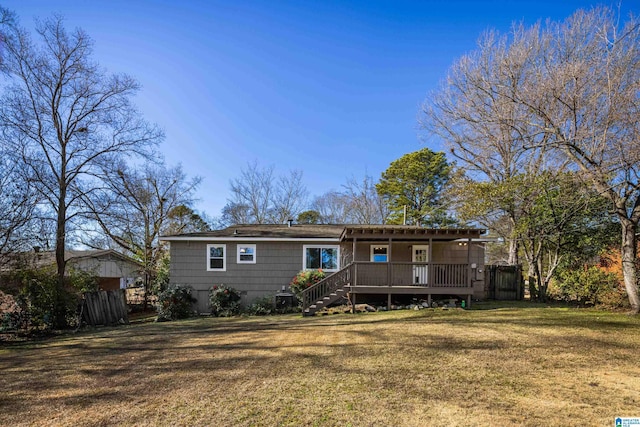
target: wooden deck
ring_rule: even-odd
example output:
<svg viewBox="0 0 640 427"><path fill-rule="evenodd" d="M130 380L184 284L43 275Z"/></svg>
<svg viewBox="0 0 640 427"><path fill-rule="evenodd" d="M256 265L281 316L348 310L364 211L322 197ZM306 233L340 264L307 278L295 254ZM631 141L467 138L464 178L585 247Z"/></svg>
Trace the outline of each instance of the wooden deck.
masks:
<svg viewBox="0 0 640 427"><path fill-rule="evenodd" d="M313 286L303 291L303 313L311 313L321 307L331 303L340 296L349 293L353 304L357 294L386 294L390 305L391 295L425 295L430 303L431 297L435 295L458 295L467 297L467 305L470 305L473 293L472 274L471 266L467 264L439 263L387 262L353 262L334 274Z"/></svg>

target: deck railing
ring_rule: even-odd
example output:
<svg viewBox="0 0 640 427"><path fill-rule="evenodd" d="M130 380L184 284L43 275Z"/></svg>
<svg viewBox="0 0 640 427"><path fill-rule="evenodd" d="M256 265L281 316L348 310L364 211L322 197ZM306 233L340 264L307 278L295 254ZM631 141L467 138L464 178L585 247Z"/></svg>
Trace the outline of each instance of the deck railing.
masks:
<svg viewBox="0 0 640 427"><path fill-rule="evenodd" d="M303 291L302 296L303 310L329 294L346 285L353 287L364 286L377 286L384 287L405 286L451 288L464 288L472 286L469 280L469 264L400 262L362 262L358 261L347 265L342 269Z"/></svg>
<svg viewBox="0 0 640 427"><path fill-rule="evenodd" d="M307 308L312 304L347 284L351 284L353 268L354 268L353 264L349 264L340 270L326 277L319 282L303 291L301 297L302 297L303 309Z"/></svg>
<svg viewBox="0 0 640 427"><path fill-rule="evenodd" d="M469 264L432 263L396 262L387 263L361 262L353 263L355 269L354 275L357 279L352 281L351 286L411 286L434 287L469 287Z"/></svg>

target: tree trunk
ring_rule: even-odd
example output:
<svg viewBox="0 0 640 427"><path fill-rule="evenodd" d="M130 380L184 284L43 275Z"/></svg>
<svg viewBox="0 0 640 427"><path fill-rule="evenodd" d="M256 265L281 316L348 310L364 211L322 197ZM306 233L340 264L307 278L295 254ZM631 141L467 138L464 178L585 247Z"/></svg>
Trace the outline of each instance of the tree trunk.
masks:
<svg viewBox="0 0 640 427"><path fill-rule="evenodd" d="M508 255L508 265L512 265L511 266L520 264L519 263L518 254L518 243L516 239L510 239L508 243L509 244Z"/></svg>
<svg viewBox="0 0 640 427"><path fill-rule="evenodd" d="M528 276L528 284L530 297L530 301L536 301L538 297L538 295L535 276L535 272L530 262L529 264L527 278Z"/></svg>
<svg viewBox="0 0 640 427"><path fill-rule="evenodd" d="M65 311L63 297L65 278L66 261L65 260L66 228L66 188L61 188L58 206L56 229L56 240L55 253L57 272L57 285L54 290L53 303L52 321L54 328L59 329L66 327Z"/></svg>
<svg viewBox="0 0 640 427"><path fill-rule="evenodd" d="M538 293L537 298L539 302L546 302L547 300L546 289L543 282L541 262L538 258L535 263L535 267L534 267L537 292Z"/></svg>
<svg viewBox="0 0 640 427"><path fill-rule="evenodd" d="M529 275L527 280L528 284L530 298L530 301L536 301L537 299L537 292L536 287L535 280L534 276L530 275Z"/></svg>
<svg viewBox="0 0 640 427"><path fill-rule="evenodd" d="M621 250L622 270L625 287L631 306L632 314L640 314L640 301L638 293L637 278L636 251L637 244L636 237L636 233L637 223L628 219L621 218L622 230L622 245Z"/></svg>

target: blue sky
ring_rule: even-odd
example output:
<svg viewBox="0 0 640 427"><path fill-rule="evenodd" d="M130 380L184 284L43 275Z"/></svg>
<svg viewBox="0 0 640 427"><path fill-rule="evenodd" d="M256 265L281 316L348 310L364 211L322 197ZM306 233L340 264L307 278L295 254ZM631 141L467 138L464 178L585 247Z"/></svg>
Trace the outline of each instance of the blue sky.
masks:
<svg viewBox="0 0 640 427"><path fill-rule="evenodd" d="M107 71L131 73L144 87L135 101L146 119L163 127L167 138L160 148L170 165L180 163L189 175L203 177L196 209L217 217L229 196L229 183L249 162L258 161L261 166L274 165L280 175L294 168L304 170L304 182L312 196L339 189L351 176L360 179L367 173L377 179L393 159L426 146L437 151L442 148L437 140L421 141L417 120L421 103L437 88L455 59L475 48L479 34L491 27L505 33L514 21L529 24L548 18L562 20L578 9L602 3L570 0L502 1L276 1L93 1L9 0L0 4L16 12L25 26L32 26L34 17L44 18L56 13L65 17L68 28L81 27L95 40L95 58ZM640 0L622 0L622 13L640 13Z"/></svg>

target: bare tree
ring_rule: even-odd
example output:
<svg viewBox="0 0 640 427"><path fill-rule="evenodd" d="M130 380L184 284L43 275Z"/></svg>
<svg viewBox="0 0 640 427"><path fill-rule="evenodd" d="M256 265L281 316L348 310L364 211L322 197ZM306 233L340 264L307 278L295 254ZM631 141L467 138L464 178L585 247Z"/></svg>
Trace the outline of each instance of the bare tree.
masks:
<svg viewBox="0 0 640 427"><path fill-rule="evenodd" d="M319 222L327 224L384 224L389 216L389 209L376 190L376 184L371 176L365 175L361 181L352 176L343 187L343 191L332 190L314 198L311 204L313 211L319 213Z"/></svg>
<svg viewBox="0 0 640 427"><path fill-rule="evenodd" d="M254 220L251 215L251 211L250 206L239 203L233 202L227 202L227 204L223 207L220 218L217 222L218 227L224 227L236 224L249 224L255 221Z"/></svg>
<svg viewBox="0 0 640 427"><path fill-rule="evenodd" d="M28 178L23 175L18 169L18 165L11 153L5 152L0 149L0 255L4 255L27 249L29 244L33 243L37 246L35 236L30 232L35 224L37 201ZM5 259L3 256L0 260Z"/></svg>
<svg viewBox="0 0 640 427"><path fill-rule="evenodd" d="M241 171L240 177L233 179L230 183L230 187L232 194L232 199L228 203L234 206L248 206L250 222L260 224L269 223L272 197L273 197L274 166L261 168L256 160Z"/></svg>
<svg viewBox="0 0 640 427"><path fill-rule="evenodd" d="M452 155L460 161L465 173L473 181L488 182L500 187L507 186L512 177L528 172L537 173L547 159L544 150L530 152L527 148L541 137L532 131L527 119L531 115L526 107L512 101L518 92L522 92L530 79L530 65L539 49L523 26L514 26L511 45L508 39L490 30L482 36L476 51L464 56L453 65L442 88L423 104L422 127L441 137L446 143ZM494 201L493 212L485 216L478 210L474 218L486 227L497 231L509 244L509 264L518 264L518 240L516 234L516 225L522 215L515 197L502 197L499 202ZM470 205L463 208L471 211L476 202L470 198L463 196L457 200ZM458 178L458 191L461 182Z"/></svg>
<svg viewBox="0 0 640 427"><path fill-rule="evenodd" d="M533 111L538 132L549 136L543 143L556 150L581 171L585 179L592 183L610 202L617 218L622 226L621 246L623 275L626 289L633 312L640 313L640 302L636 253L638 224L640 220L640 90L640 20L631 16L623 25L612 9L596 8L589 11L579 11L563 23L551 23L542 34L543 47L532 83L538 86L520 94L515 100Z"/></svg>
<svg viewBox="0 0 640 427"><path fill-rule="evenodd" d="M552 22L527 28L515 26L509 38L490 34L484 37L477 52L463 58L454 66L444 89L425 105L425 126L443 137L469 169L481 172L480 178L500 183L517 171L535 176L537 170L558 170L563 163L568 170L579 171L584 181L589 183L608 199L622 227L621 247L625 287L634 313L640 313L640 301L637 288L636 235L640 214L640 125L637 120L640 102L640 22L632 16L622 23L611 9L598 7L588 11L580 10L564 22ZM511 213L506 205L503 210L515 219L519 213Z"/></svg>
<svg viewBox="0 0 640 427"><path fill-rule="evenodd" d="M108 75L92 59L92 41L82 30L66 31L61 18L57 17L37 23L38 43L34 42L26 31L18 28L12 29L5 45L6 68L12 78L4 94L0 108L0 120L2 128L2 144L21 156L21 166L33 176L34 187L38 195L49 207L56 219L56 260L59 285L63 284L65 272L64 252L70 225L82 209L82 200L91 194L100 173L120 155L144 154L148 147L160 141L162 134L156 127L148 125L140 116L130 102L139 87L134 79L123 74Z"/></svg>
<svg viewBox="0 0 640 427"><path fill-rule="evenodd" d="M277 223L283 223L290 219L295 219L304 209L306 205L307 191L303 183L303 172L300 170L292 170L288 175L282 176L278 179L276 186L272 194L270 218L270 222Z"/></svg>
<svg viewBox="0 0 640 427"><path fill-rule="evenodd" d="M329 224L345 224L349 222L350 215L349 198L343 193L336 191L330 191L314 198L311 204L312 209L320 214L320 223Z"/></svg>
<svg viewBox="0 0 640 427"><path fill-rule="evenodd" d="M390 214L389 206L384 201L376 189L376 184L371 176L365 174L364 178L359 182L355 177L351 177L344 186L344 195L348 202L349 216L349 221L358 224L385 224Z"/></svg>
<svg viewBox="0 0 640 427"><path fill-rule="evenodd" d="M154 278L158 262L163 254L164 248L158 242L159 236L169 231L175 231L176 219L179 215L188 216L189 221L199 219L187 206L193 202L194 193L201 181L200 178L189 179L180 166L169 168L155 162L146 164L135 169L121 164L116 173L108 175L101 192L101 197L94 197L86 200L87 205L91 207L92 219L98 223L103 233L121 249L142 262L145 272L145 296L149 291ZM184 232L187 225L183 225L178 232ZM207 227L201 223L198 227Z"/></svg>
<svg viewBox="0 0 640 427"><path fill-rule="evenodd" d="M222 216L223 220L227 225L245 223L265 224L274 223L283 223L287 220L296 218L298 214L304 210L306 204L307 190L303 183L303 172L299 170L291 170L288 175L276 176L274 166L262 167L256 161L248 164L246 168L242 170L240 176L229 183L232 195L223 209Z"/></svg>

